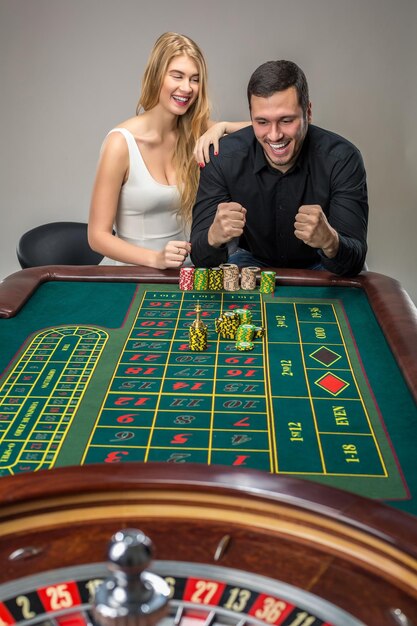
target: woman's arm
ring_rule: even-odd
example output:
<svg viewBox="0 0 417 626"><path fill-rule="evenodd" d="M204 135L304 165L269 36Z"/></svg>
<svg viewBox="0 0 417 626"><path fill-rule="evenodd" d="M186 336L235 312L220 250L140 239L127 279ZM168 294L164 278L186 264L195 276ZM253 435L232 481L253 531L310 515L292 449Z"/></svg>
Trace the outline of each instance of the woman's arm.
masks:
<svg viewBox="0 0 417 626"><path fill-rule="evenodd" d="M133 245L113 235L113 230L121 188L128 176L129 164L129 154L125 138L119 133L112 133L106 140L99 162L91 200L88 230L89 243L92 249L112 259L126 264L141 265L163 269L180 267L190 251L190 243L183 241L170 241L162 251L155 251Z"/></svg>
<svg viewBox="0 0 417 626"><path fill-rule="evenodd" d="M194 150L194 156L198 164L202 167L210 161L209 154L210 145L213 145L214 155L216 156L219 151L219 139L225 135L235 132L252 124L251 121L229 122L224 121L218 122L210 121L208 130L197 140Z"/></svg>

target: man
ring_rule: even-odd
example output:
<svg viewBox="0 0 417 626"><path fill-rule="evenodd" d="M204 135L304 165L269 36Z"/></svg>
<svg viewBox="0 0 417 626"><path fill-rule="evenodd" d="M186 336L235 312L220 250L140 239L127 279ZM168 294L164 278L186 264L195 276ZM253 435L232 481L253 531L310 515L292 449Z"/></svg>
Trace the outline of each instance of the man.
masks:
<svg viewBox="0 0 417 626"><path fill-rule="evenodd" d="M280 60L264 63L253 73L248 85L248 96L252 125L223 139L219 156L211 156L210 162L201 171L199 188L193 212L191 239L193 263L197 266L214 266L227 261L239 264L299 268L323 268L337 274L355 275L361 271L365 262L368 213L366 174L360 153L350 142L333 133L311 125L311 106L306 78L302 70L293 62ZM237 242L239 250L232 254Z"/></svg>

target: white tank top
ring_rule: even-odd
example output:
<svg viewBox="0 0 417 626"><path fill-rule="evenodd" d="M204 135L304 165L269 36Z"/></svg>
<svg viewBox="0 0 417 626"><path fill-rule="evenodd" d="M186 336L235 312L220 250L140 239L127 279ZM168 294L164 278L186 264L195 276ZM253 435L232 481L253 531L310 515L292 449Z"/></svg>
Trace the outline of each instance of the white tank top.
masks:
<svg viewBox="0 0 417 626"><path fill-rule="evenodd" d="M178 210L180 206L180 197L178 189L175 185L165 185L158 182L152 177L146 166L135 139L131 132L123 128L115 128L108 133L119 132L126 138L129 154L129 177L121 189L115 223L115 228L117 236L126 241L135 245L158 251L162 250L169 241L174 240L188 241L188 237L185 233L182 221L178 214Z"/></svg>

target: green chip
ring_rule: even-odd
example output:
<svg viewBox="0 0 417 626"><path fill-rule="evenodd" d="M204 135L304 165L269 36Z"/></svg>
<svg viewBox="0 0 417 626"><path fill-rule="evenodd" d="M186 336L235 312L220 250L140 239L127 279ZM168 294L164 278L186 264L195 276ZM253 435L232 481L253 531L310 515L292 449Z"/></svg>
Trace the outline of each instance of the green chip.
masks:
<svg viewBox="0 0 417 626"><path fill-rule="evenodd" d="M254 346L254 343L249 341L239 341L237 342L236 343L236 349L240 351L248 351L253 350Z"/></svg>

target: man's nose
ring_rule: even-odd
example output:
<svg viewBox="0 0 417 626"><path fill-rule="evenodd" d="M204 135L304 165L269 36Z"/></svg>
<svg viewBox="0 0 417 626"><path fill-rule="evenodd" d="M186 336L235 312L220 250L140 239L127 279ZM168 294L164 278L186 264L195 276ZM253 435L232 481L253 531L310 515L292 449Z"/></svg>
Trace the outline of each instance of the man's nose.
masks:
<svg viewBox="0 0 417 626"><path fill-rule="evenodd" d="M269 135L269 139L273 141L277 141L283 138L283 133L281 128L279 124L271 124L268 135Z"/></svg>

